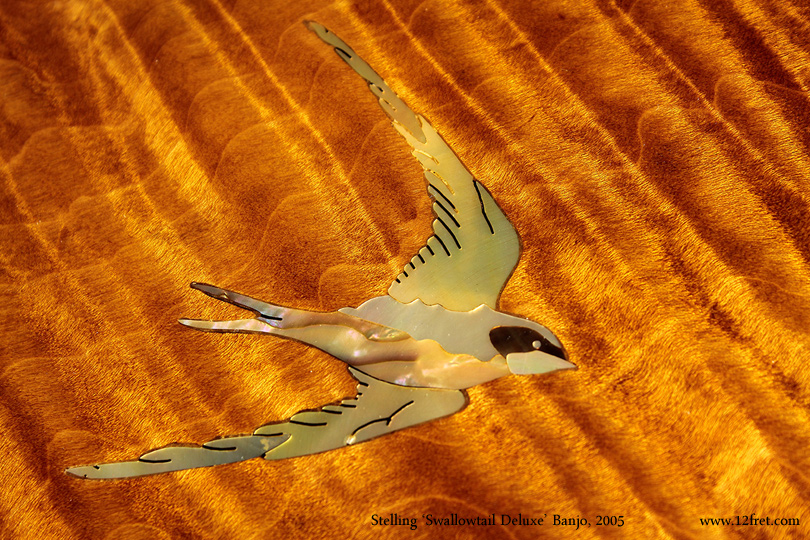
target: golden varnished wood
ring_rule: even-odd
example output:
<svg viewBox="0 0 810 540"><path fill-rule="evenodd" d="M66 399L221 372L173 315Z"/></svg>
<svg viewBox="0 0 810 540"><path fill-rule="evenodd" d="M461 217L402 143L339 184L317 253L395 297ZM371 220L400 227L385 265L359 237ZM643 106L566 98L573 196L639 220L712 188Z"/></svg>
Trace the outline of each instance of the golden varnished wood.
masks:
<svg viewBox="0 0 810 540"><path fill-rule="evenodd" d="M803 537L808 526L779 529L700 527L699 517L750 514L777 517L808 516L810 267L807 13L801 2L761 0L730 2L497 1L470 2L92 1L32 2L9 0L0 3L0 410L3 489L0 493L2 536L12 538L403 538L602 538ZM354 75L300 23L317 19L352 44L412 108L424 114L492 193L521 236L523 256L500 301L503 309L541 322L554 331L579 369L573 376L510 377L470 390L471 405L458 415L332 453L270 463L264 460L126 481L88 482L66 476L64 468L86 462L127 459L172 442L203 443L353 395L354 382L339 362L299 344L254 336L212 336L178 326L178 317L203 312L219 319L239 316L234 308L215 308L188 288L189 281L211 282L305 309L332 310L381 294L430 234L431 211L418 164ZM576 530L564 527L402 528L371 525L371 515L517 515L624 515L625 527Z"/></svg>

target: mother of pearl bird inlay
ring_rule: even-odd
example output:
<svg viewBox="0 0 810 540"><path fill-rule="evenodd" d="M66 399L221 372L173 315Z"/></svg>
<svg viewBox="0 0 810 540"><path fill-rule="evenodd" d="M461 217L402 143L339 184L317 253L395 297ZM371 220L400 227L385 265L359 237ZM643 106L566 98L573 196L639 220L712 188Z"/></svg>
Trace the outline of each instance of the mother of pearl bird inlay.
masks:
<svg viewBox="0 0 810 540"><path fill-rule="evenodd" d="M434 210L433 234L396 278L385 296L372 298L356 308L343 308L330 314L276 306L235 292L196 282L190 286L208 295L250 311L254 316L248 319L221 321L182 319L178 322L195 329L210 332L268 334L309 344L349 364L349 371L358 382L356 397L317 410L299 412L286 421L258 427L252 435L220 438L197 447L173 445L154 450L133 461L68 468L67 473L84 478L121 478L236 462L259 457L273 460L321 452L356 443L460 411L469 402L464 389L511 374L540 374L576 368L567 360L562 345L550 330L532 321L496 311L500 293L519 260L520 246L518 235L487 189L477 181L426 119L414 113L348 45L320 24L306 21L306 26L333 49L367 84L396 130L404 137L423 168Z"/></svg>

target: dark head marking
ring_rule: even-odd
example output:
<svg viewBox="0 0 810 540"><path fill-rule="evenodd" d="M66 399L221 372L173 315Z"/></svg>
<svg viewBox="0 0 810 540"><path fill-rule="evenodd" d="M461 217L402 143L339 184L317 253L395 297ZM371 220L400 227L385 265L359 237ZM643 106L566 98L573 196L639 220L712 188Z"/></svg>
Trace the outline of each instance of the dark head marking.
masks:
<svg viewBox="0 0 810 540"><path fill-rule="evenodd" d="M489 335L492 344L495 348L504 358L510 353L523 352L529 352L538 350L565 360L565 355L561 348L556 346L536 331L530 328L514 326L504 326L502 327L496 327L491 330Z"/></svg>

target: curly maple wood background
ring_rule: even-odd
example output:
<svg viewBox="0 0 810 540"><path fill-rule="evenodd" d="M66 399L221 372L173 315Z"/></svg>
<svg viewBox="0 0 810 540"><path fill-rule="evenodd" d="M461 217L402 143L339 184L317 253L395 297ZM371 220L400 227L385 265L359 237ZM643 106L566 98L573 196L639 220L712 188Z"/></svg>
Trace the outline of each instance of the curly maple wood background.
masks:
<svg viewBox="0 0 810 540"><path fill-rule="evenodd" d="M4 0L0 6L0 295L0 419L2 460L0 510L4 538L803 538L810 529L810 369L810 221L810 12L801 0L467 1L66 0L50 2ZM177 325L180 316L226 317L241 314L187 288L191 280L213 283L286 305L329 311L380 294L428 235L431 213L420 169L359 79L300 22L308 17L324 24L350 43L415 110L426 115L497 199L522 236L524 255L501 299L503 309L541 321L558 334L580 371L547 376L505 378L470 390L471 405L458 415L343 450L281 462L254 462L125 481L87 482L63 475L66 466L125 459L172 442L198 443L255 427L353 394L354 384L341 363L299 344L265 337L205 335ZM371 527L372 513L404 516L513 514L624 515L622 528L481 528L471 531ZM751 514L802 518L803 526L783 529L700 527L698 517Z"/></svg>

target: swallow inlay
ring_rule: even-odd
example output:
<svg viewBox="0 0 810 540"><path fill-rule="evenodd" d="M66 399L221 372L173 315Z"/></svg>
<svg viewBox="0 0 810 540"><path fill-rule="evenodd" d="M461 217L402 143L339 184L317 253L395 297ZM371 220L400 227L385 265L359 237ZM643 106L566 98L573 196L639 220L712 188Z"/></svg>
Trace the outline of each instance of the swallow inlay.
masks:
<svg viewBox="0 0 810 540"><path fill-rule="evenodd" d="M83 478L121 478L236 462L257 457L276 460L321 452L356 443L457 412L468 404L464 389L510 374L538 374L576 368L567 359L561 344L551 331L535 322L496 310L500 293L520 258L520 243L516 231L485 187L477 181L427 120L410 109L354 50L319 23L306 22L307 27L326 43L365 81L396 129L405 139L423 168L435 215L432 235L391 284L387 295L370 299L356 308L344 308L328 314L278 306L208 284L192 283L192 287L216 299L228 302L254 313L252 318L223 321L180 319L181 324L207 332L268 334L309 344L349 364L349 371L358 382L356 397L317 410L300 412L285 422L263 425L251 435L216 439L199 447L169 446L148 452L135 461L75 467L66 472Z"/></svg>

